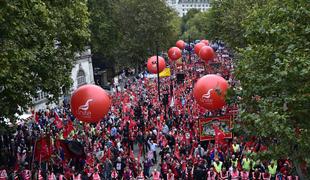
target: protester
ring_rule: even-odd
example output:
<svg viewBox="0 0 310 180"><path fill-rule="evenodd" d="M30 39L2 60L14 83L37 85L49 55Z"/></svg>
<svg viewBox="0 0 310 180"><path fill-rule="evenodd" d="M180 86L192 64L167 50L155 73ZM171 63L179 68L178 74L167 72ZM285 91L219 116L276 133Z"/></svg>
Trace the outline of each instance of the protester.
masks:
<svg viewBox="0 0 310 180"><path fill-rule="evenodd" d="M172 76L161 78L160 82L162 95L161 99L168 97L168 102L164 104L158 100L157 79L146 78L146 72L141 72L139 76L128 78L123 73L111 96L113 104L109 113L103 120L95 124L80 123L71 113L69 104L52 109L48 108L34 113L34 121L25 123L18 126L15 133L2 135L0 140L1 155L0 180L13 179L71 179L75 180L86 179L142 179L148 178L169 180L182 179L188 180L197 179L219 180L236 179L274 179L278 177L293 177L292 168L290 168L290 160L269 161L258 161L257 153L266 150L260 138L246 139L241 136L236 136L232 139L226 139L219 143L213 141L200 141L199 119L210 116L216 116L231 115L231 110L236 110L236 105L225 106L219 111L207 111L198 106L193 99L192 90L194 84L200 76L211 73L223 76L230 84L231 88L235 88L237 81L232 73L234 67L233 60L230 56L221 56L229 53L221 44L218 56L213 62L220 65L215 67L211 63L207 65L199 61L197 56L192 55L192 64L185 64L179 67L175 63L170 63L170 67L173 71ZM174 77L177 72L187 74L182 82L178 82ZM196 69L202 69L201 73Z"/></svg>

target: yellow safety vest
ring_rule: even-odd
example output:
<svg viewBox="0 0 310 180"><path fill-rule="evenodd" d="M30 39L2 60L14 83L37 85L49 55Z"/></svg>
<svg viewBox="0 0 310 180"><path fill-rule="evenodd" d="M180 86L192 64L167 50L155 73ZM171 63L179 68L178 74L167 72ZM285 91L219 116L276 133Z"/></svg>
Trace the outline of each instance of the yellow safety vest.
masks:
<svg viewBox="0 0 310 180"><path fill-rule="evenodd" d="M217 173L220 173L222 169L222 163L220 160L218 165L215 161L214 163L214 167Z"/></svg>
<svg viewBox="0 0 310 180"><path fill-rule="evenodd" d="M234 152L238 152L236 151L239 150L239 145L238 144L234 145L235 144L232 145L233 147Z"/></svg>
<svg viewBox="0 0 310 180"><path fill-rule="evenodd" d="M243 162L242 168L247 171L251 170L250 169L250 164L251 160L246 158L245 159L244 157Z"/></svg>
<svg viewBox="0 0 310 180"><path fill-rule="evenodd" d="M268 168L268 170L272 177L274 177L276 173L277 166L275 164L272 169L271 165L269 165Z"/></svg>
<svg viewBox="0 0 310 180"><path fill-rule="evenodd" d="M233 161L232 159L231 162L234 167L237 167L238 163L238 158L237 158Z"/></svg>

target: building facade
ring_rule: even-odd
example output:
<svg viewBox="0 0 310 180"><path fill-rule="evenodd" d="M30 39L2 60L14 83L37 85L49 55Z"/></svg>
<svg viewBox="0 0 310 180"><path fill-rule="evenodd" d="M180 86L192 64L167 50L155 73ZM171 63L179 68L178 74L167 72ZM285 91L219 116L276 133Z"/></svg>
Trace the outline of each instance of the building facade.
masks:
<svg viewBox="0 0 310 180"><path fill-rule="evenodd" d="M94 81L93 67L92 63L91 52L90 48L87 48L84 52L80 53L76 53L74 65L71 71L71 77L73 81L72 87L71 88L69 92L70 93L65 96L60 98L58 102L62 103L64 99L65 101L69 102L70 97L74 90L75 90L79 87L85 84L95 84ZM45 109L48 107L52 108L57 105L55 104L48 104L48 101L46 97L49 95L46 92L38 91L37 96L36 98L33 98L33 103L34 105L32 109L36 111L40 110L41 109Z"/></svg>
<svg viewBox="0 0 310 180"><path fill-rule="evenodd" d="M185 15L191 9L197 9L203 12L208 10L211 6L210 5L210 0L166 0L167 5L175 10L181 17Z"/></svg>

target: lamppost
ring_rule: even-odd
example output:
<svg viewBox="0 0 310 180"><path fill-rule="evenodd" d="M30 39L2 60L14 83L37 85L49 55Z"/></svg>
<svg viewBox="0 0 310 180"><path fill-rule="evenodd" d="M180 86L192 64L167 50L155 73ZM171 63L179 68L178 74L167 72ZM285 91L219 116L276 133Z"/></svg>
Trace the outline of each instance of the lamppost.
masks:
<svg viewBox="0 0 310 180"><path fill-rule="evenodd" d="M158 80L157 78L158 93L158 96L159 104L161 100L160 95L160 83L159 68L159 49L158 42L156 42L156 57L157 71L157 76Z"/></svg>

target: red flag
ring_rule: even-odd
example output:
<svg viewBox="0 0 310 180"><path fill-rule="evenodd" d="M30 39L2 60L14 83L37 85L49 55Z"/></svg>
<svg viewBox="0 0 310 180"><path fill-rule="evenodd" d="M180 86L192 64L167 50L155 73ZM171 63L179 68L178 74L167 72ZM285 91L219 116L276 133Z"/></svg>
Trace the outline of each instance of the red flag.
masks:
<svg viewBox="0 0 310 180"><path fill-rule="evenodd" d="M131 129L132 129L136 126L136 122L134 120L130 120L129 127Z"/></svg>
<svg viewBox="0 0 310 180"><path fill-rule="evenodd" d="M55 110L54 114L55 118L54 122L57 128L60 129L64 126L63 125L62 121L59 116L57 112Z"/></svg>
<svg viewBox="0 0 310 180"><path fill-rule="evenodd" d="M180 157L179 148L177 144L175 147L174 157L175 156L178 160L182 159Z"/></svg>
<svg viewBox="0 0 310 180"><path fill-rule="evenodd" d="M68 120L68 123L64 130L63 135L64 138L67 138L69 134L70 134L72 130L74 130L73 124L71 120Z"/></svg>
<svg viewBox="0 0 310 180"><path fill-rule="evenodd" d="M218 126L213 125L214 130L215 134L215 142L216 144L220 143L224 140L225 136L225 133L221 130L220 130Z"/></svg>
<svg viewBox="0 0 310 180"><path fill-rule="evenodd" d="M35 156L36 160L40 160L44 161L49 159L51 157L52 151L51 140L49 136L45 137L44 137L38 140L37 140L35 148Z"/></svg>

